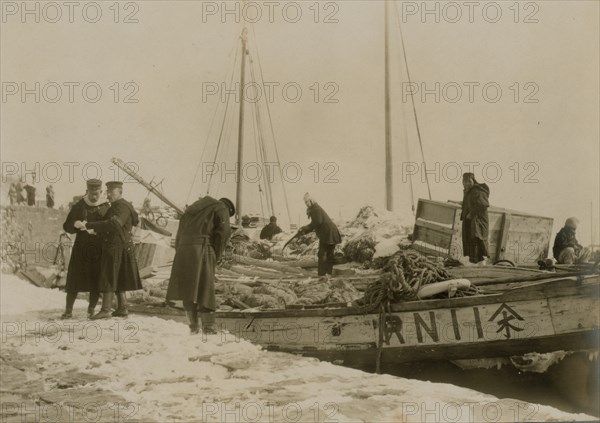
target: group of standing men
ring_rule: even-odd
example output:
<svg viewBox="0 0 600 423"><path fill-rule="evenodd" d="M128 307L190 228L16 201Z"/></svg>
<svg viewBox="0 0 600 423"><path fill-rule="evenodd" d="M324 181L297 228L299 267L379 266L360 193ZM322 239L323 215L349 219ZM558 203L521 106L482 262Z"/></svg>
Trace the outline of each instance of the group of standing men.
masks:
<svg viewBox="0 0 600 423"><path fill-rule="evenodd" d="M8 194L10 203L12 205L18 205L25 204L29 206L36 206L36 188L32 185L23 182L20 178L19 181L11 183ZM53 208L55 204L55 197L54 188L51 184L46 187L46 207Z"/></svg>
<svg viewBox="0 0 600 423"><path fill-rule="evenodd" d="M137 213L131 204L123 198L123 182L106 182L108 202L102 198L102 181L95 179L87 181L86 193L71 209L62 227L67 233L76 234L68 270L66 286L66 308L62 318L67 319L72 317L73 306L78 292L89 292L88 318L99 319L113 317L126 317L128 313L125 291L142 289L141 281L134 253L131 230L139 222ZM99 300L100 293L102 293L102 301L101 310L95 315L95 308ZM113 296L117 294L117 309L112 313Z"/></svg>

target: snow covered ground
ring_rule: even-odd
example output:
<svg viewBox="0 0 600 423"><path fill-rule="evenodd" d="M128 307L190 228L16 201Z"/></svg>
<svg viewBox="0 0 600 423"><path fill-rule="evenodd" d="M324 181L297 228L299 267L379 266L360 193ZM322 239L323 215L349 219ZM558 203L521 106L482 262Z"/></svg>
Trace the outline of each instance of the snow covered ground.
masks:
<svg viewBox="0 0 600 423"><path fill-rule="evenodd" d="M566 413L551 407L510 399L502 399L452 385L425 382L384 375L375 375L289 354L268 352L250 343L224 334L190 336L185 324L153 317L131 316L127 319L85 321L86 301L78 301L74 313L79 320L62 321L56 320L64 305L64 293L35 287L12 276L3 275L0 285L2 351L13 350L21 357L34 357L39 373L69 370L69 373L93 375L85 387L106 389L127 401L127 419L134 421L285 422L420 422L424 421L473 422L594 420L591 416ZM60 390L56 385L46 385L46 390ZM7 393L3 391L1 402L6 402Z"/></svg>

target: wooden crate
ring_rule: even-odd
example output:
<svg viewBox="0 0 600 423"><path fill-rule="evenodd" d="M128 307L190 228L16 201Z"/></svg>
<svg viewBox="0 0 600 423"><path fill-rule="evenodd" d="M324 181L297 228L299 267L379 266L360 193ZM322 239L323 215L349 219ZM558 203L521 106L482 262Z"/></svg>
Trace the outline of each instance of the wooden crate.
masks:
<svg viewBox="0 0 600 423"><path fill-rule="evenodd" d="M490 258L493 262L500 260L509 260L518 265L529 265L536 264L538 260L547 258L553 225L553 219L511 210L494 207L490 207L488 211L489 221L489 229L488 242ZM455 202L441 202L419 199L413 236L413 247L420 251L431 254L458 259L463 256L462 241L462 223L460 219L461 205Z"/></svg>

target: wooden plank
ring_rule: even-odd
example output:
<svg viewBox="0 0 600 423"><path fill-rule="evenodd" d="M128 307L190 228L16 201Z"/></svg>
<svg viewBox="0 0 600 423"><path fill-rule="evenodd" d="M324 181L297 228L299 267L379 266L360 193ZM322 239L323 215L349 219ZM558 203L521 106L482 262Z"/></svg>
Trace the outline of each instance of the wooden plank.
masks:
<svg viewBox="0 0 600 423"><path fill-rule="evenodd" d="M498 243L496 249L496 261L504 259L505 251L511 225L511 214L507 212L508 213L503 213L501 228Z"/></svg>
<svg viewBox="0 0 600 423"><path fill-rule="evenodd" d="M430 221L437 222L444 224L453 224L457 206L449 203L444 203L423 199L419 199L417 209L416 217Z"/></svg>
<svg viewBox="0 0 600 423"><path fill-rule="evenodd" d="M448 234L454 234L455 230L451 228L444 226L438 225L434 223L417 218L415 225L415 226L427 228L436 231L442 232Z"/></svg>
<svg viewBox="0 0 600 423"><path fill-rule="evenodd" d="M424 346L435 346L451 344L470 344L515 339L526 340L534 338L554 335L555 331L548 303L545 299L502 302L468 307L410 312L396 312L386 316L385 340L384 349L397 347ZM325 318L315 316L298 319L293 317L277 318L262 318L259 314L243 319L224 319L217 315L217 325L234 335L266 347L273 345L299 348L312 346L320 350L334 349L349 345L377 343L379 315L350 315ZM594 329L593 321L582 325L577 321L572 319L565 322L563 333Z"/></svg>
<svg viewBox="0 0 600 423"><path fill-rule="evenodd" d="M556 333L566 333L572 331L574 326L580 329L588 328L592 327L596 328L600 328L600 320L598 314L598 298L591 298L588 296L578 296L576 297L566 297L552 298L548 300L554 327Z"/></svg>
<svg viewBox="0 0 600 423"><path fill-rule="evenodd" d="M452 238L450 234L435 230L423 227L415 226L413 234L413 241L420 241L448 250L451 244L450 243Z"/></svg>

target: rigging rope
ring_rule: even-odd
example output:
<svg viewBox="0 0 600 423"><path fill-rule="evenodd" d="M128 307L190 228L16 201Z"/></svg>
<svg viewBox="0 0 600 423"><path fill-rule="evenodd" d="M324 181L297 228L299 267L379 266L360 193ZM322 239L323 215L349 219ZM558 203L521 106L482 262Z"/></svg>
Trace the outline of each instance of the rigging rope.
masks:
<svg viewBox="0 0 600 423"><path fill-rule="evenodd" d="M274 148L277 162L279 166L279 172L282 183L282 188L284 196L284 200L286 205L286 209L290 225L292 222L291 213L287 196L287 192L285 186L283 172L279 155L276 140L272 118L269 105L269 101L265 100L266 106ZM264 77L260 58L257 40L253 24L251 24L253 35L255 42L256 48L255 48L261 82L264 88Z"/></svg>
<svg viewBox="0 0 600 423"><path fill-rule="evenodd" d="M254 103L256 121L258 130L258 137L261 155L263 166L267 170L265 165L267 158L267 154L265 146L264 137L264 132L262 126L262 122L259 105L258 101ZM274 205L270 177L269 179L268 174L265 180L266 193L267 201L269 205L271 215L275 215L275 209ZM251 79L254 84L259 85L256 81L254 67L254 62L251 55L249 56Z"/></svg>
<svg viewBox="0 0 600 423"><path fill-rule="evenodd" d="M222 123L219 135L219 137L214 159L213 164L216 164L221 143L223 136L224 129L226 121L228 116L227 113L229 108L230 100L230 94L227 97L225 109ZM235 73L235 68L237 63L238 53L240 49L239 46L236 50L235 60L231 75L230 82L231 87L233 82L233 77ZM212 180L212 172L209 176L209 180L207 186L207 196L210 192L210 187Z"/></svg>
<svg viewBox="0 0 600 423"><path fill-rule="evenodd" d="M206 152L208 144L219 108L221 102L217 100L217 103L206 138L199 161L194 174L194 177L186 198L186 205L189 201L192 191L197 179L199 170L202 165L202 161ZM237 62L237 57L238 49L234 48L237 46L237 39L235 39L231 49L228 55L230 58L235 49L234 61L232 69L231 81L232 80L235 67L235 65ZM228 79L227 78L227 73L226 71L224 80ZM225 119L225 113L224 116Z"/></svg>
<svg viewBox="0 0 600 423"><path fill-rule="evenodd" d="M255 154L257 162L258 164L260 161L260 155L258 145L258 140L256 124L255 119L256 121L256 114L254 108L251 108L252 112L253 120L252 118L253 127ZM258 186L259 196L261 211L261 217L264 219L263 194L260 183L259 181Z"/></svg>
<svg viewBox="0 0 600 423"><path fill-rule="evenodd" d="M411 162L410 157L410 151L409 144L408 139L409 141L408 134L406 112L404 104L401 106L403 121L402 127L403 129L405 150L406 158L409 163ZM414 188L413 183L412 174L408 174L410 194L411 204L411 210L414 217L415 213L415 203ZM402 79L402 67L400 67L401 77ZM395 28L398 29L398 27Z"/></svg>
<svg viewBox="0 0 600 423"><path fill-rule="evenodd" d="M400 35L404 60L406 68L409 85L411 82L410 75L405 46L404 39L400 23L400 15L398 7L397 2L394 2L396 12L397 24ZM413 92L411 91L410 95L412 104L413 112L415 120L420 149L424 164L425 164L425 160L423 147L419 124L416 109ZM431 193L428 175L425 171L425 178L427 186L429 199L431 200Z"/></svg>

